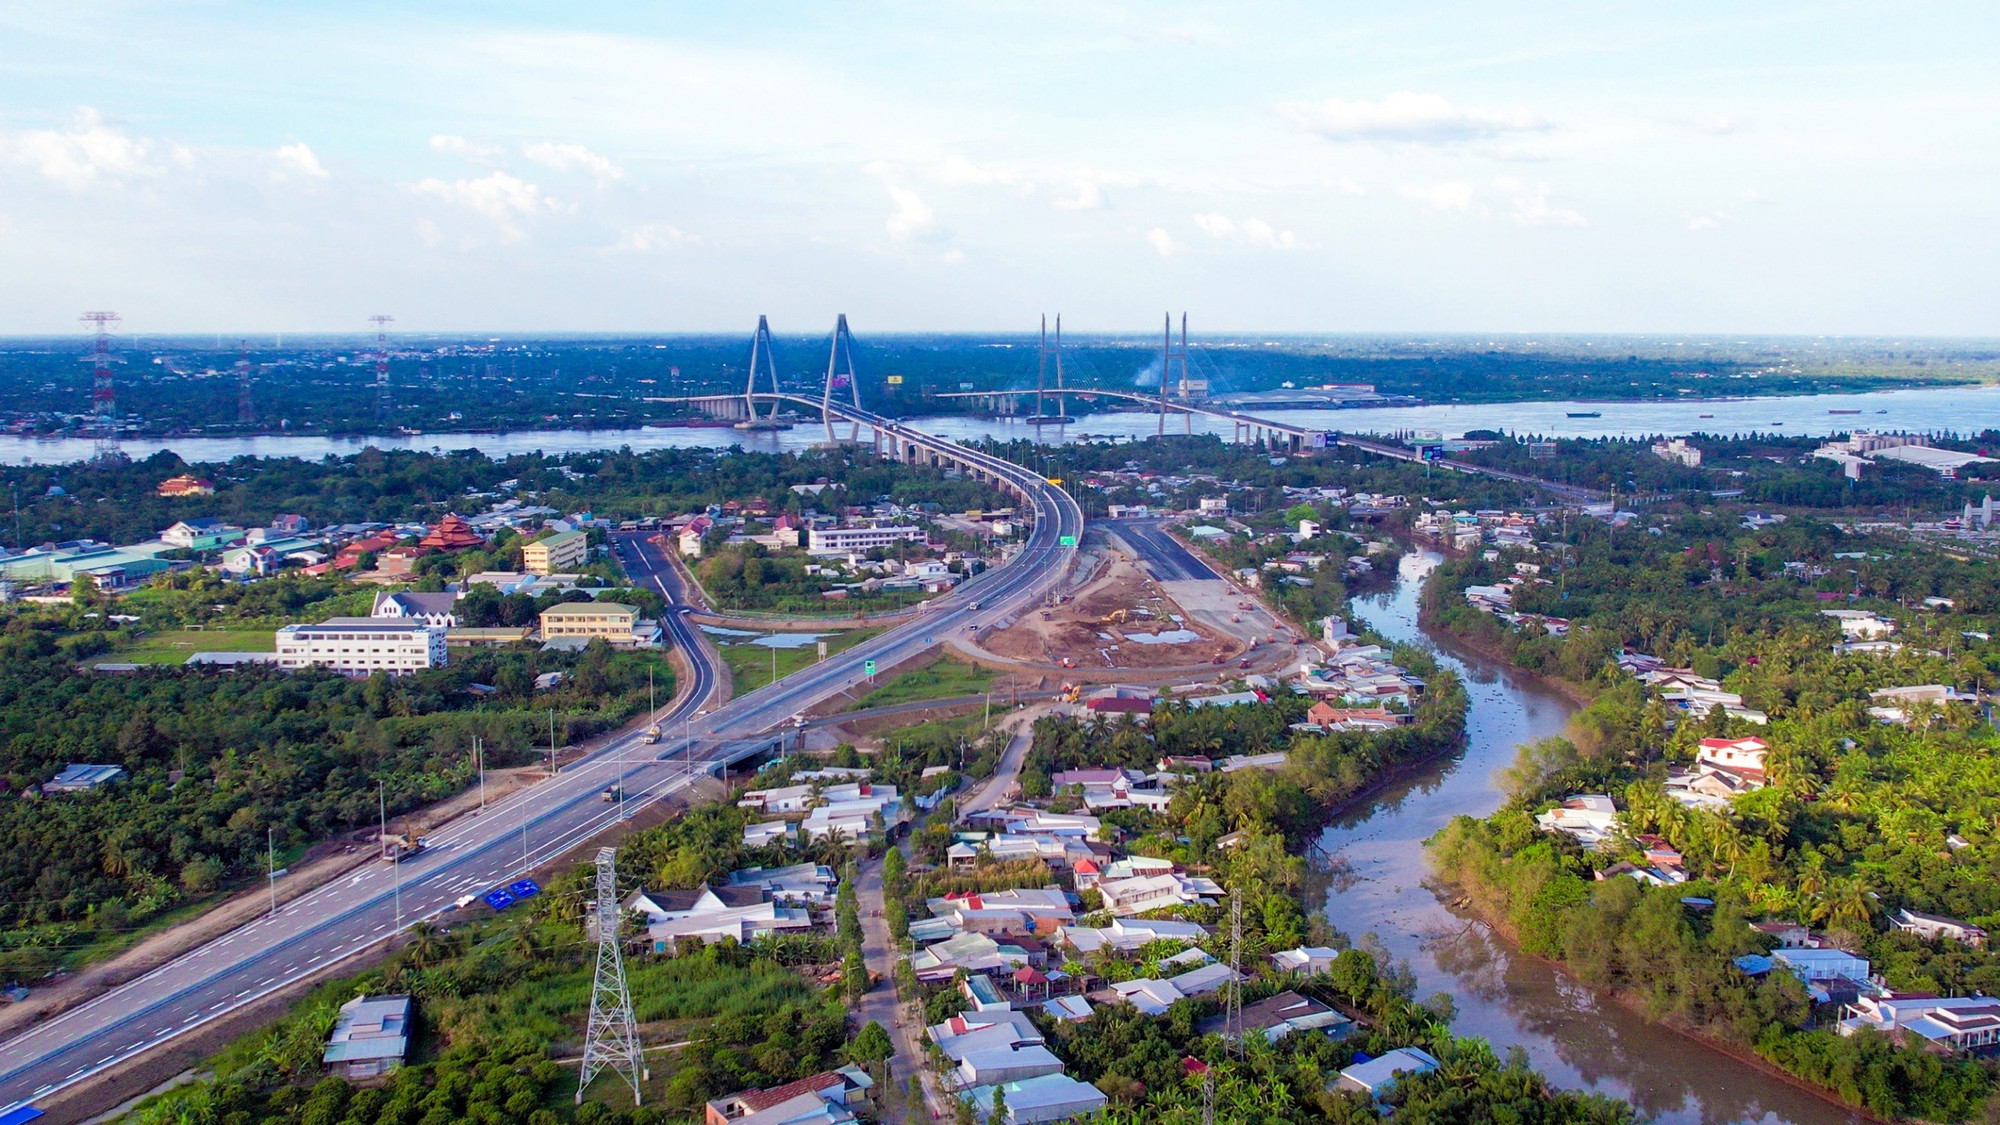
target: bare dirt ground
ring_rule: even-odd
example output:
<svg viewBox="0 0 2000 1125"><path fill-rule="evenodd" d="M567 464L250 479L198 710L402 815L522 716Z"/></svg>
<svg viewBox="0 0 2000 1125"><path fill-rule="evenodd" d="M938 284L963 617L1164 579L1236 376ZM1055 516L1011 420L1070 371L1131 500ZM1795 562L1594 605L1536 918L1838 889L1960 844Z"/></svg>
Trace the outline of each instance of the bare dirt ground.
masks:
<svg viewBox="0 0 2000 1125"><path fill-rule="evenodd" d="M1245 645L1188 614L1143 569L1122 554L1112 554L1095 577L1066 602L1051 609L1028 611L1007 627L980 636L980 646L999 658L1043 665L1060 663L1065 656L1073 659L1080 668L1181 668L1209 663L1216 658L1232 659L1243 653ZM1149 643L1142 639L1161 635L1186 638Z"/></svg>

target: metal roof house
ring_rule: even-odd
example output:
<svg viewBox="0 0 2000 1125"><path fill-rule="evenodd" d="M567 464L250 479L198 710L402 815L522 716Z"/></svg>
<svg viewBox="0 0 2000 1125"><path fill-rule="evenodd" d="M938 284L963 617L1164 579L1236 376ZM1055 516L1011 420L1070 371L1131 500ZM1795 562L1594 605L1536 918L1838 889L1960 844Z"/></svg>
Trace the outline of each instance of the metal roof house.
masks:
<svg viewBox="0 0 2000 1125"><path fill-rule="evenodd" d="M101 764L71 763L40 788L46 793L67 793L86 792L121 779L127 773L122 766Z"/></svg>
<svg viewBox="0 0 2000 1125"><path fill-rule="evenodd" d="M357 997L342 1005L323 1057L330 1075L351 1080L366 1080L387 1075L402 1067L408 1049L412 1009L411 999L407 994L375 997Z"/></svg>

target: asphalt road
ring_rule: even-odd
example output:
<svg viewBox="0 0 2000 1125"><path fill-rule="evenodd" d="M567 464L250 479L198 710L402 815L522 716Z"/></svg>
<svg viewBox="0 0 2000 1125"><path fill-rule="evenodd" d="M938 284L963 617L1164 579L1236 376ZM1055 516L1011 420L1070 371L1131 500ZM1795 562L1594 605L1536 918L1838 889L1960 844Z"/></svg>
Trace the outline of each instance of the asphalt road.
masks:
<svg viewBox="0 0 2000 1125"><path fill-rule="evenodd" d="M1127 519L1100 524L1131 548L1154 579L1161 582L1216 579L1220 577L1214 570L1165 533L1161 521Z"/></svg>
<svg viewBox="0 0 2000 1125"><path fill-rule="evenodd" d="M403 864L374 864L288 903L278 914L237 929L91 1001L0 1043L0 1111L67 1089L380 943L417 921L436 916L580 846L621 818L685 787L717 764L749 756L769 742L754 737L789 725L794 715L865 680L867 661L887 669L941 642L949 630L978 629L1033 604L1064 572L1073 551L1059 540L1082 535L1082 513L1071 498L1027 469L971 451L961 451L983 469L1018 481L1038 514L1034 532L1010 564L987 571L938 601L934 611L703 714L700 678L714 673L682 615L670 611L665 626L695 666L696 689L659 718L669 737L657 746L644 745L637 731L618 737L550 780L442 829L426 852ZM872 414L859 418L906 438L948 444ZM599 793L623 778L624 804L603 802ZM653 576L663 592L678 592L670 576Z"/></svg>

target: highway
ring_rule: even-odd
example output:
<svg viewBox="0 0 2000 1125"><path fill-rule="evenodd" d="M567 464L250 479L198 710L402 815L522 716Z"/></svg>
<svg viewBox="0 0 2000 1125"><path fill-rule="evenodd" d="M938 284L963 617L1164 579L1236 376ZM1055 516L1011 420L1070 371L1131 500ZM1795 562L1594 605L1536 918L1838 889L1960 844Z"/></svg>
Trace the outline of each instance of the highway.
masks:
<svg viewBox="0 0 2000 1125"><path fill-rule="evenodd" d="M1214 580L1221 577L1208 564L1165 533L1163 520L1124 519L1102 527L1109 527L1111 534L1132 550L1155 580L1163 582L1174 581Z"/></svg>
<svg viewBox="0 0 2000 1125"><path fill-rule="evenodd" d="M113 990L0 1043L0 1112L62 1092L369 949L417 921L435 917L571 851L630 814L688 786L693 778L759 752L801 712L866 680L868 661L883 670L941 643L950 630L976 630L1030 606L1064 575L1084 521L1075 500L1031 471L856 409L835 407L841 415L956 457L1017 487L1036 514L1035 529L1016 556L939 599L934 610L765 687L703 712L715 671L688 622L671 606L663 623L694 667L695 689L658 717L668 734L659 746L646 746L637 731L618 737L549 780L441 829L424 853L401 864L374 864L294 900L273 916L245 925ZM678 603L684 595L671 575L651 573L655 586ZM624 802L606 803L599 794L622 778Z"/></svg>

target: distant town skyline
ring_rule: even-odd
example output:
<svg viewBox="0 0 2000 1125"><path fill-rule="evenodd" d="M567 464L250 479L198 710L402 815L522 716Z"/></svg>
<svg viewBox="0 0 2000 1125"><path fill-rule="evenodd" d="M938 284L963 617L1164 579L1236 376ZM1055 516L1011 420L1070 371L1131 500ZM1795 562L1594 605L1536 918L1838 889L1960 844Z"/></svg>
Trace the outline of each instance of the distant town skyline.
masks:
<svg viewBox="0 0 2000 1125"><path fill-rule="evenodd" d="M1027 332L1044 310L1083 333L1144 333L1170 307L1203 332L2000 335L2000 85L1989 55L2000 15L1976 3L1685 4L1635 15L1593 5L1436 3L1406 10L1281 3L824 6L248 5L0 5L0 334L81 334L84 309L118 309L128 333L365 332L377 312L408 332L746 332L762 312L785 334L815 333L844 311L859 332Z"/></svg>

